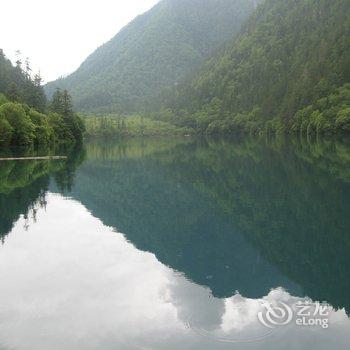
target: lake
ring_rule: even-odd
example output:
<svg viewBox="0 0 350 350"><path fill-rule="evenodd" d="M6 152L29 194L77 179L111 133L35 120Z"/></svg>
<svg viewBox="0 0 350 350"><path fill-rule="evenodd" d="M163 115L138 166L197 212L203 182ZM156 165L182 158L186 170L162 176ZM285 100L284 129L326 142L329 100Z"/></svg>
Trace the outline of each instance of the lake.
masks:
<svg viewBox="0 0 350 350"><path fill-rule="evenodd" d="M6 161L0 163L0 337L0 350L133 349L209 349L275 350L290 349L349 349L350 338L350 144L344 141L276 138L213 139L189 138L132 139L124 141L89 141L82 147L67 150L68 160L42 161Z"/></svg>

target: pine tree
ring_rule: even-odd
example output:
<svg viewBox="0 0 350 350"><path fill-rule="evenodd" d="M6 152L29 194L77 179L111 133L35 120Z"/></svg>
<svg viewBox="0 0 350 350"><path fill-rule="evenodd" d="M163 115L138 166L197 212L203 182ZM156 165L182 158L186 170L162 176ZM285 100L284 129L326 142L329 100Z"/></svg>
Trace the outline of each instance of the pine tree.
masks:
<svg viewBox="0 0 350 350"><path fill-rule="evenodd" d="M17 83L12 82L9 86L7 93L7 96L10 101L17 102L20 100L20 97L17 85L15 84Z"/></svg>
<svg viewBox="0 0 350 350"><path fill-rule="evenodd" d="M55 113L62 114L63 114L62 103L62 93L60 89L58 88L53 95L50 105L50 110Z"/></svg>
<svg viewBox="0 0 350 350"><path fill-rule="evenodd" d="M30 80L31 80L31 74L32 70L30 64L29 58L27 57L25 61L25 68L24 72L27 79Z"/></svg>
<svg viewBox="0 0 350 350"><path fill-rule="evenodd" d="M62 105L62 109L63 115L65 118L69 118L73 117L74 113L73 110L73 106L72 99L70 95L66 89L65 89L62 94L61 101Z"/></svg>

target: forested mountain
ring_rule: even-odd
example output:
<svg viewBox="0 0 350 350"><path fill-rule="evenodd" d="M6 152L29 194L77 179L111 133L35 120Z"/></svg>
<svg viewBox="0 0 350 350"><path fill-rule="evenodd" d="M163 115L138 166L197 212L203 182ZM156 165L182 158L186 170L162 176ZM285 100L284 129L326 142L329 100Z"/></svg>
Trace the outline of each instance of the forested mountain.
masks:
<svg viewBox="0 0 350 350"><path fill-rule="evenodd" d="M158 117L181 125L192 126L202 131L221 132L246 131L250 132L269 131L301 131L305 133L329 133L337 131L350 131L350 0L265 0L244 25L239 36L224 48L221 52L207 62L191 81L180 85L165 98L164 108Z"/></svg>
<svg viewBox="0 0 350 350"><path fill-rule="evenodd" d="M105 112L141 112L147 109L150 102L164 87L176 85L189 73L198 67L214 50L240 30L241 25L252 12L259 0L162 0L148 12L138 17L123 29L111 40L99 48L91 55L85 61L76 72L69 76L46 85L46 93L51 96L56 87L69 89L72 94L75 104L79 110Z"/></svg>

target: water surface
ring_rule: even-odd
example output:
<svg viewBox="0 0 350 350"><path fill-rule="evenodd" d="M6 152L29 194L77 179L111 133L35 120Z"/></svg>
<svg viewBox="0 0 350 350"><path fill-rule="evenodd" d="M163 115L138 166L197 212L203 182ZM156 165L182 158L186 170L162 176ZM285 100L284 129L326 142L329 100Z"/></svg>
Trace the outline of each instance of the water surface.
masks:
<svg viewBox="0 0 350 350"><path fill-rule="evenodd" d="M83 149L71 150L68 161L37 161L0 163L0 235L3 242L0 251L0 349L319 349L348 349L350 341L349 301L350 205L350 147L341 141L274 139L215 140L189 139L154 139L87 143ZM299 326L293 320L286 325L267 327L258 318L259 311L265 316L264 302L286 306L296 312L298 302L309 303L313 311L320 301L327 306L329 327Z"/></svg>

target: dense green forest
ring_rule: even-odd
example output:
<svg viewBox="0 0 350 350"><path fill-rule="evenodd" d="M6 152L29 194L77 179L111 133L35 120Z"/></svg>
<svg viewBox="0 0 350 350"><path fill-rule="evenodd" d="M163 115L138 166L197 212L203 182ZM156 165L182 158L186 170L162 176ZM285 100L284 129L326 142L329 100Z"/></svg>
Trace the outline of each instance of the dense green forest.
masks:
<svg viewBox="0 0 350 350"><path fill-rule="evenodd" d="M204 60L224 42L229 39L240 30L242 22L246 20L256 6L258 0L163 0L148 12L138 17L123 29L111 40L99 48L87 58L76 72L69 76L48 84L44 88L50 97L57 87L69 90L72 94L74 103L78 109L82 111L107 113L111 112L125 114L147 111L153 104L153 100L164 87L176 85L186 76L199 67Z"/></svg>
<svg viewBox="0 0 350 350"><path fill-rule="evenodd" d="M98 112L106 115L111 112L123 115L137 113L167 124L157 124L145 118L140 123L133 116L128 123L131 128L121 128L121 122L108 118L101 122L89 120L89 135L105 135L110 125L110 134L135 136L147 129L149 134L179 133L179 128L186 128L201 133L274 133L329 134L350 132L350 5L348 0L265 0L261 1L225 0L216 1L210 0L163 0L152 9L132 22L110 41L98 49L70 76L47 85L46 90L50 96L56 87L69 88L80 110Z"/></svg>
<svg viewBox="0 0 350 350"><path fill-rule="evenodd" d="M243 131L252 133L277 131L282 132L323 133L350 132L350 4L348 0L265 0L244 25L239 36L223 48L220 53L207 61L204 66L194 77L163 95L163 109L154 117L183 126L190 126L202 132L218 133Z"/></svg>
<svg viewBox="0 0 350 350"><path fill-rule="evenodd" d="M33 145L37 146L58 143L69 143L78 141L82 139L84 128L83 120L74 112L71 97L67 90L62 91L58 90L53 94L52 101L48 103L41 84L41 78L38 73L32 77L30 65L27 59L24 65L18 58L15 66L6 58L2 50L0 50L0 146L29 146Z"/></svg>

